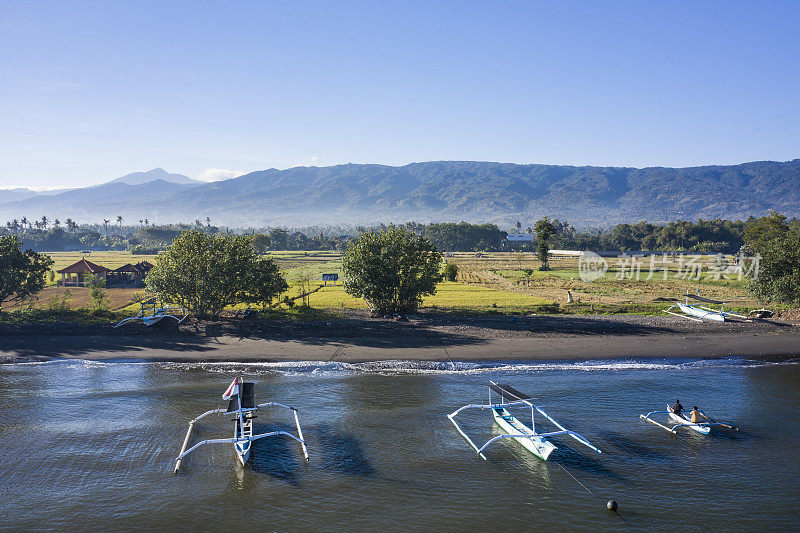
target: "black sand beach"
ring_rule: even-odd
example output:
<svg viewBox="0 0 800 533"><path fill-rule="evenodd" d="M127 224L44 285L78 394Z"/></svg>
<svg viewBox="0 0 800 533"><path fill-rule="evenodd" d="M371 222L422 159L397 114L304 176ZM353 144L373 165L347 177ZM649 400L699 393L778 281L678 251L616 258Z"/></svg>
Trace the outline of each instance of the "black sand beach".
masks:
<svg viewBox="0 0 800 533"><path fill-rule="evenodd" d="M226 319L216 322L182 324L180 328L152 329L135 325L117 329L111 327L53 323L42 325L6 326L0 333L0 361L41 360L56 358L106 359L138 359L160 361L339 361L358 362L395 359L444 361L582 359L637 357L719 357L732 356L782 358L800 354L800 327L786 320L761 320L752 322L696 323L672 317L631 316L582 316L470 317L422 312L406 321L378 319L356 314L344 318L307 322Z"/></svg>

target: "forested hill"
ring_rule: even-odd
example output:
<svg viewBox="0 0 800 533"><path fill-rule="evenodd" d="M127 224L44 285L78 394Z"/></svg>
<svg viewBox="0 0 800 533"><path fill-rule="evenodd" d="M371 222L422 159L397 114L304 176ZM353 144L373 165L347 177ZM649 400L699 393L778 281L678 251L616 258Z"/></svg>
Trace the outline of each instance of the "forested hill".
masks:
<svg viewBox="0 0 800 533"><path fill-rule="evenodd" d="M210 217L218 224L244 226L358 223L449 220L488 221L507 226L515 220L531 221L548 214L578 226L607 226L618 222L688 220L716 218L737 219L763 215L772 208L790 216L800 215L800 158L787 162L754 162L731 166L711 166L684 168L642 168L535 165L483 162L425 162L396 167L380 165L358 164L259 171L228 180L205 184L137 185L135 190L107 191L101 202L82 199L79 194L38 197L0 205L0 211L6 216L51 216L100 219L120 215L131 221L147 217L160 223Z"/></svg>

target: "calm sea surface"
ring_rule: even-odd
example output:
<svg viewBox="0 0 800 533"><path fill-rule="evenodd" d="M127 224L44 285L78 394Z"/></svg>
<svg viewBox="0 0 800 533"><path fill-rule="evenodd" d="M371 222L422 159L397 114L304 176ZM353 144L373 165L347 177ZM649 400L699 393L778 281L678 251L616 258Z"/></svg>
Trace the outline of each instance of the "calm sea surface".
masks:
<svg viewBox="0 0 800 533"><path fill-rule="evenodd" d="M603 529L692 530L800 530L800 365L731 359L710 361L617 361L549 364L451 363L313 364L178 364L72 361L0 365L0 528L14 530L151 530L380 531L384 530L491 531ZM178 476L171 473L190 418L223 404L220 395L237 372L256 382L257 401L282 401L298 407L311 458L306 466L297 444L285 437L255 442L249 466L240 467L229 444L206 446L187 458ZM466 403L484 401L488 380L507 382L532 395L557 421L583 434L603 451L601 456L569 439L554 440L559 447L545 464L508 439L487 449L488 462L481 460L452 427L445 415ZM638 419L638 414L661 408L678 396L686 407L696 404L716 418L734 421L742 431L674 435ZM460 418L477 443L497 434L488 411L475 411ZM224 417L202 420L192 440L230 436L233 427ZM260 411L255 429L289 428L289 411ZM620 502L618 516L604 509L609 498Z"/></svg>

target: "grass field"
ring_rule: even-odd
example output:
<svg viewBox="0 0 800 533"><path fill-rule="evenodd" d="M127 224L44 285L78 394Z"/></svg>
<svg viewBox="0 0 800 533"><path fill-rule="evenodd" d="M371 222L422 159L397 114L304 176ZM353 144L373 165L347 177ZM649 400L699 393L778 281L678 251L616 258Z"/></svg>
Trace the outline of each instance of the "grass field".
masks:
<svg viewBox="0 0 800 533"><path fill-rule="evenodd" d="M457 282L441 282L435 295L424 298L422 307L467 312L493 312L512 313L535 312L588 313L658 313L667 306L666 300L678 297L687 292L731 302L731 308L746 310L761 306L746 292L746 281L738 280L736 275L709 272L696 279L687 279L687 271L677 258L669 258L665 264L658 258L655 271L650 275L650 259L642 258L639 264L640 280L630 279L636 272L636 265L627 260L609 259L609 268L598 280L589 282L581 281L578 269L578 258L573 256L557 256L550 259L550 271L538 271L541 265L532 253L497 252L480 254L470 253L448 254L445 260L456 264L459 269ZM311 307L321 309L367 309L366 303L345 293L340 284L320 287L323 273L338 273L342 279L341 253L329 251L285 251L270 253L290 285L287 295L299 304L302 278L307 280L305 287L316 291L307 298ZM111 268L144 260L153 261L153 255L133 255L127 252L58 252L49 254L55 259L54 272L83 258ZM136 291L131 289L109 289L110 309L123 309ZM88 306L88 289L73 289L68 304L71 308ZM40 296L34 307L45 308L63 289L49 287ZM711 265L720 260L705 256L702 264ZM528 278L526 269L534 270ZM139 309L133 304L127 310ZM568 304L568 293L573 299ZM729 256L726 263L733 263Z"/></svg>
<svg viewBox="0 0 800 533"><path fill-rule="evenodd" d="M61 287L49 286L39 293L35 302L30 305L27 301L17 302L13 304L4 304L2 309L23 309L29 306L36 309L46 309L55 307L62 299L66 291L70 291L66 303L69 309L91 308L91 300L88 287L70 287L66 289ZM130 305L134 294L142 289L113 289L107 289L108 309L112 311L122 309Z"/></svg>

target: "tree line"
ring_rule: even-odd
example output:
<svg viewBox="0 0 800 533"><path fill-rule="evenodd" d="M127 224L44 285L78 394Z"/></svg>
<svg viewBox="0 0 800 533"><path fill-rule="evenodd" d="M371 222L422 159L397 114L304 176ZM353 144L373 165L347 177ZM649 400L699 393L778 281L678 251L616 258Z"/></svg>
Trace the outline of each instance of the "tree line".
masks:
<svg viewBox="0 0 800 533"><path fill-rule="evenodd" d="M608 229L578 230L568 222L545 217L537 221L518 222L506 231L494 224L453 223L449 222L424 224L411 221L397 226L424 237L440 250L457 252L518 250L541 251L539 231L534 230L538 221L547 220L554 230L546 232L547 247L578 250L611 251L684 251L694 253L737 253L744 244L746 228L759 220L752 217L745 221L715 220L680 221L658 224L646 222L618 224ZM384 231L388 226L382 224L370 228L318 227L297 229L277 228L243 229L222 228L212 225L210 219L195 220L194 224L175 224L157 225L144 218L136 225L125 225L121 216L116 221L105 218L103 224L80 224L71 219L62 221L44 216L39 220L17 219L6 222L5 227L0 227L0 235L16 235L22 239L26 247L38 251L125 250L140 254L154 253L163 250L182 233L192 231L210 234L223 233L250 235L260 253L277 250L320 250L345 251L359 233L369 230ZM510 232L533 234L533 242L508 242L507 237Z"/></svg>
<svg viewBox="0 0 800 533"><path fill-rule="evenodd" d="M242 303L267 307L289 286L271 258L262 256L253 235L235 235L194 229L182 232L154 259L155 265L146 278L147 291L169 302L181 304L199 318L216 317L227 307ZM344 288L349 294L364 299L377 312L382 314L411 312L416 310L424 295L435 293L437 285L444 278L455 279L455 272L442 269L442 252L428 237L419 234L420 227L390 226L380 229L363 229L350 243L343 256ZM749 290L761 300L800 305L800 222L774 212L765 217L748 220L743 229L743 251L761 256L758 277L750 281ZM29 249L23 250L22 242L17 235L0 235L0 302L19 300L35 294L45 286L45 276L54 262L49 256ZM564 235L563 225L544 217L531 228L538 236L537 253L546 269L547 248L557 237L559 227Z"/></svg>

